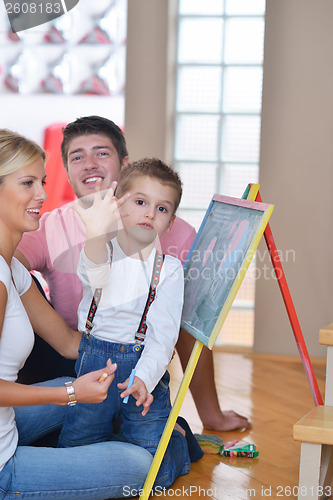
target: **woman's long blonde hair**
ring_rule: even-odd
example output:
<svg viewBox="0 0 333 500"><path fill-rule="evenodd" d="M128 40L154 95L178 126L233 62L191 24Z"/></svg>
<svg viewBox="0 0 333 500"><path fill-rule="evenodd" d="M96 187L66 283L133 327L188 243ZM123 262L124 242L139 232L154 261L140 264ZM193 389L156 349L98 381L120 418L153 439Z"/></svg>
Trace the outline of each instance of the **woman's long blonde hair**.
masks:
<svg viewBox="0 0 333 500"><path fill-rule="evenodd" d="M40 159L46 162L46 153L38 144L8 129L0 129L0 185L3 183L6 176Z"/></svg>

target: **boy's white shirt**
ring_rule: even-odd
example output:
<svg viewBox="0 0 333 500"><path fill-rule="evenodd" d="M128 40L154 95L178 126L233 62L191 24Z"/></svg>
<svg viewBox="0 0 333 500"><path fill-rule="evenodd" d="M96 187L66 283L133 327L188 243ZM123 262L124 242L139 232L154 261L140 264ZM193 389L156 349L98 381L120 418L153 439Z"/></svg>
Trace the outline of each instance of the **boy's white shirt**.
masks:
<svg viewBox="0 0 333 500"><path fill-rule="evenodd" d="M112 265L110 265L110 252L108 247L108 261L104 264L97 265L89 260L82 249L78 265L78 274L83 286L83 297L78 310L79 330L84 331L87 316L95 288L103 289L97 312L94 318L92 334L102 340L124 344L134 344L134 337L140 322L147 299L156 250L153 249L147 261L128 257L121 249L116 238L112 239L113 251ZM184 291L184 278L182 265L180 261L172 256L166 255L161 272L155 300L150 307L147 319L147 330L144 351L136 366L136 374L145 384L149 393L153 390L163 375L171 359L179 333Z"/></svg>

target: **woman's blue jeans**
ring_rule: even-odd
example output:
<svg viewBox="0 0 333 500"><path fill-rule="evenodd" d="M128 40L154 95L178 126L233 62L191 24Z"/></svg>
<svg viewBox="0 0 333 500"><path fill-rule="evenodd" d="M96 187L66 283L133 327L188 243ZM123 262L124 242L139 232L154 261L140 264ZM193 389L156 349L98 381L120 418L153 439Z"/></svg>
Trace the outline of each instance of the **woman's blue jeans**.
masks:
<svg viewBox="0 0 333 500"><path fill-rule="evenodd" d="M0 472L0 499L13 500L14 498L46 500L50 499L63 500L101 500L110 498L129 497L132 492L134 496L142 486L151 465L152 456L147 450L128 443L112 441L65 449L28 446L36 440L61 426L69 407L54 405L42 405L38 406L15 408L16 419L19 436L19 444L14 455ZM62 386L68 378L64 377L45 382L37 385L54 386Z"/></svg>

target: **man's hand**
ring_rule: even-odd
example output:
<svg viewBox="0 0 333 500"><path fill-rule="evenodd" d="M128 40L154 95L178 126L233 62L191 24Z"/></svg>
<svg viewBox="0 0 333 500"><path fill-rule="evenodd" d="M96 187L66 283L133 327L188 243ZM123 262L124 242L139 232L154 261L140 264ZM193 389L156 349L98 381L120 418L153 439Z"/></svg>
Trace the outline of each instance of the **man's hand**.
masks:
<svg viewBox="0 0 333 500"><path fill-rule="evenodd" d="M143 381L139 377L135 376L132 385L128 388L129 377L124 383L118 383L117 386L120 389L126 389L120 395L122 399L131 394L136 400L136 406L140 406L142 404L144 408L142 412L142 416L144 416L148 413L150 405L153 401L154 397L148 392L146 387Z"/></svg>

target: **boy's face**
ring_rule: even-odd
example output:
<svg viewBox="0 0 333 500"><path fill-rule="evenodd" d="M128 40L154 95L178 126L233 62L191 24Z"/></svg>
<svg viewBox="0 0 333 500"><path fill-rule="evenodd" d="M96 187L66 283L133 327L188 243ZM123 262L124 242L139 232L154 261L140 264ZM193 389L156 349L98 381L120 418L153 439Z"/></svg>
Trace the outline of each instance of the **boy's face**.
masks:
<svg viewBox="0 0 333 500"><path fill-rule="evenodd" d="M163 185L159 180L146 176L135 176L131 182L129 191L131 196L120 209L120 213L125 231L138 242L147 245L155 241L156 237L170 231L174 220L174 209L176 201L176 192L174 188L168 185Z"/></svg>
<svg viewBox="0 0 333 500"><path fill-rule="evenodd" d="M80 198L93 193L98 179L102 179L101 190L110 188L112 182L118 180L118 178L121 166L127 164L130 158L125 157L121 165L119 159L117 151L110 138L105 135L99 134L89 134L75 137L71 140L68 146L68 152L67 156L68 166L68 179L77 197Z"/></svg>

